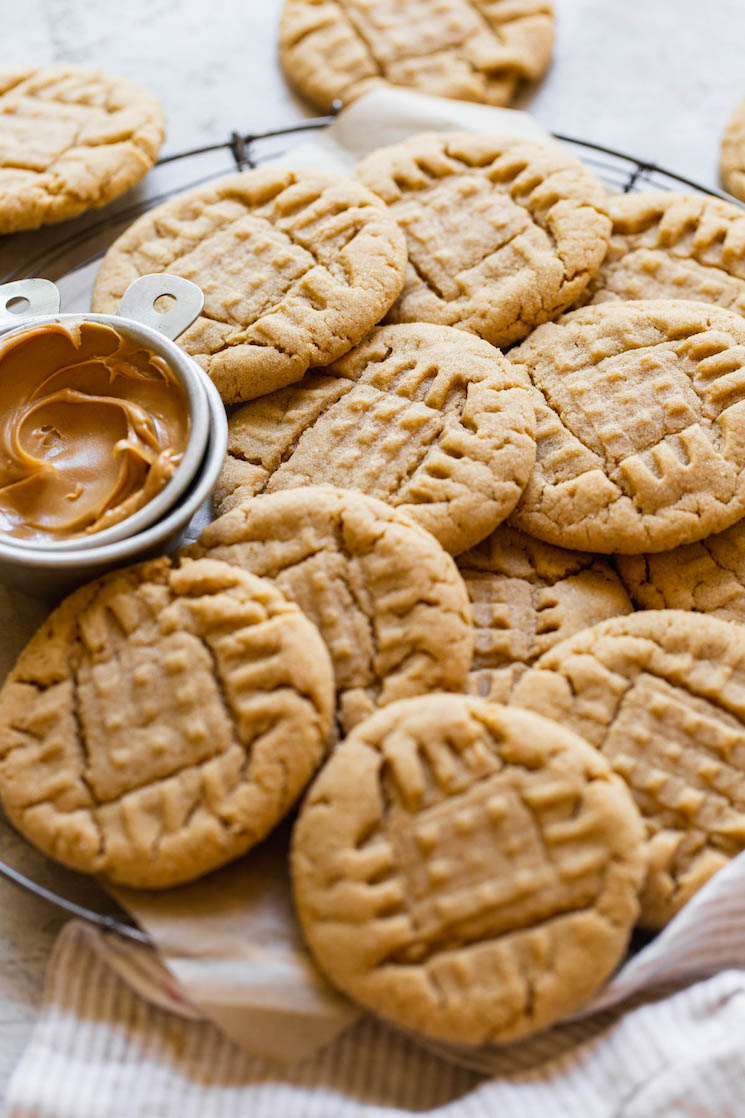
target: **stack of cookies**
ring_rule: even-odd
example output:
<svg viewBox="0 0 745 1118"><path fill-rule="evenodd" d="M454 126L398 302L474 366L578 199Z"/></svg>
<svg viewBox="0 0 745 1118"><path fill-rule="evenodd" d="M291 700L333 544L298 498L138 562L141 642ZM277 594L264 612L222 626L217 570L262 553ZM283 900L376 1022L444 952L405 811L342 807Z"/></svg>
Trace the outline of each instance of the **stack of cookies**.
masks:
<svg viewBox="0 0 745 1118"><path fill-rule="evenodd" d="M142 889L175 887L246 853L300 802L290 857L297 911L309 948L327 979L364 1006L409 1031L461 1044L507 1043L563 1020L590 999L623 958L634 925L660 930L745 842L745 474L745 214L725 202L671 194L614 198L560 146L449 132L417 136L367 157L354 177L276 169L246 172L175 199L141 217L108 251L98 275L92 309L109 313L138 275L167 270L201 285L205 311L181 338L231 407L229 449L215 497L217 519L181 554L110 574L62 602L24 651L0 694L0 790L8 816L41 850L79 870Z"/></svg>

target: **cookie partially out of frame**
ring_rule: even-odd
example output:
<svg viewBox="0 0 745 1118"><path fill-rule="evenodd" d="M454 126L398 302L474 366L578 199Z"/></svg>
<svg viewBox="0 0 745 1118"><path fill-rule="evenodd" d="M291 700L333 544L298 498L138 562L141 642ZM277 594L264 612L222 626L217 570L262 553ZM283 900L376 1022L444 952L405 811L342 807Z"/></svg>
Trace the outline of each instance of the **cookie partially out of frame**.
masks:
<svg viewBox="0 0 745 1118"><path fill-rule="evenodd" d="M324 644L312 623L270 583L216 560L183 561L178 568L161 558L110 575L75 592L54 611L22 653L0 693L0 796L11 823L46 854L81 872L100 874L121 885L152 889L185 883L239 856L265 836L292 806L324 756L333 710L333 674Z"/></svg>
<svg viewBox="0 0 745 1118"><path fill-rule="evenodd" d="M745 513L745 320L733 312L701 302L645 300L588 306L540 329L510 354L510 360L529 375L534 386L537 427L537 464L511 522L527 533L558 546L608 553L636 554L666 550L727 528Z"/></svg>
<svg viewBox="0 0 745 1118"><path fill-rule="evenodd" d="M230 419L227 457L215 491L219 509L224 512L248 497L306 485L325 484L360 490L407 513L454 555L481 540L513 510L535 464L534 416L528 379L491 345L452 329L428 324L406 324L375 329L361 344L323 373L312 370L296 385L242 406Z"/></svg>
<svg viewBox="0 0 745 1118"><path fill-rule="evenodd" d="M386 707L356 728L327 762L305 798L293 835L291 865L297 910L306 939L321 969L334 985L390 1022L429 1037L460 1044L500 1044L523 1038L571 1014L593 995L621 959L638 912L637 891L644 877L643 827L630 793L600 754L566 728L535 714L465 696L431 695Z"/></svg>
<svg viewBox="0 0 745 1118"><path fill-rule="evenodd" d="M128 285L142 274L166 272L188 278L200 286L205 296L204 312L177 341L206 370L227 403L255 398L300 379L309 366L326 366L356 345L384 315L402 288L406 258L404 236L376 197L352 179L310 170L265 169L242 173L176 197L141 216L109 249L98 273L92 297L93 311L114 313Z"/></svg>
<svg viewBox="0 0 745 1118"><path fill-rule="evenodd" d="M745 624L745 522L740 520L729 528L696 543L655 554L616 557L616 568L631 598L640 609L680 609L707 613L728 620Z"/></svg>
<svg viewBox="0 0 745 1118"><path fill-rule="evenodd" d="M380 83L410 87L427 94L500 106L508 104L521 81L537 79L549 64L554 38L553 5L550 0L475 0L408 0L404 3L388 0L285 0L280 26L280 60L288 78L301 94L326 113L337 98L346 104Z"/></svg>
<svg viewBox="0 0 745 1118"><path fill-rule="evenodd" d="M476 334L500 347L524 338L533 327L555 317L578 299L604 259L610 233L606 189L582 163L555 143L542 144L473 133L423 133L372 153L357 166L356 177L384 200L406 236L409 261L403 290L387 316L388 322L429 322L457 327Z"/></svg>
<svg viewBox="0 0 745 1118"><path fill-rule="evenodd" d="M723 185L728 192L738 198L745 199L745 100L737 104L732 113L724 133L721 146L720 172Z"/></svg>
<svg viewBox="0 0 745 1118"><path fill-rule="evenodd" d="M468 693L506 703L516 682L529 665L562 640L598 622L633 611L632 603L617 573L603 557L548 545L504 523L479 545L458 557L457 564L468 590L475 633L475 651L467 685Z"/></svg>
<svg viewBox="0 0 745 1118"><path fill-rule="evenodd" d="M342 733L391 701L438 689L459 691L465 683L474 646L466 590L453 561L432 536L399 511L360 492L312 485L248 499L210 524L188 554L226 561L273 582L286 597L296 602L321 633L331 656L335 676L337 716Z"/></svg>
<svg viewBox="0 0 745 1118"><path fill-rule="evenodd" d="M511 701L554 719L596 746L630 787L647 824L649 873L642 895L642 924L655 930L664 926L711 876L745 848L745 628L716 618L675 610L649 610L604 622L567 639L542 657L518 682Z"/></svg>
<svg viewBox="0 0 745 1118"><path fill-rule="evenodd" d="M32 229L80 215L87 210L107 204L138 183L155 162L165 133L165 118L161 106L148 91L130 79L68 62L44 66L0 70L0 234Z"/></svg>
<svg viewBox="0 0 745 1118"><path fill-rule="evenodd" d="M613 196L608 203L613 229L607 255L580 301L593 303L658 298L694 300L718 305L745 316L745 209L725 201L701 195L660 191Z"/></svg>

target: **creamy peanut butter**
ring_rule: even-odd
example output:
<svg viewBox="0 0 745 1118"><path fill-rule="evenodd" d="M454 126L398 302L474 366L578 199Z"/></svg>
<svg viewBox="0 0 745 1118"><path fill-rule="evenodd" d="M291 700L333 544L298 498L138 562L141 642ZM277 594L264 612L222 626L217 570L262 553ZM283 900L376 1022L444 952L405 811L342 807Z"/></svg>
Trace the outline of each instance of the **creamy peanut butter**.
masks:
<svg viewBox="0 0 745 1118"><path fill-rule="evenodd" d="M168 482L183 457L189 435L189 410L185 391L165 360L107 324L84 323L42 325L0 342L0 531L27 539L62 539L99 532L125 519L150 501Z"/></svg>

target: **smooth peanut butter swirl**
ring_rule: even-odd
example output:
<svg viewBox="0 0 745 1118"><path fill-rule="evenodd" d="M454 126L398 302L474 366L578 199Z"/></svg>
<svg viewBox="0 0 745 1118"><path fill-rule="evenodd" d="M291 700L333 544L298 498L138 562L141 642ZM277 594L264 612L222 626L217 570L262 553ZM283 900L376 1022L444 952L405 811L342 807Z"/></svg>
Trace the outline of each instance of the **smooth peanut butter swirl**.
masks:
<svg viewBox="0 0 745 1118"><path fill-rule="evenodd" d="M82 322L68 326L46 324L9 338L0 348L0 531L28 539L60 539L98 532L125 519L149 502L168 482L182 458L189 434L189 410L184 390L164 359L105 324Z"/></svg>

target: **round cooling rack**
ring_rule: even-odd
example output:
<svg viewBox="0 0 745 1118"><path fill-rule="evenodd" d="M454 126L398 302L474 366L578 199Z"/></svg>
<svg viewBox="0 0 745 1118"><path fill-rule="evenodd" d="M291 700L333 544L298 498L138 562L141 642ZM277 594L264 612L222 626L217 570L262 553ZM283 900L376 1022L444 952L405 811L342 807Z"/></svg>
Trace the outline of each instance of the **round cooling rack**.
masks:
<svg viewBox="0 0 745 1118"><path fill-rule="evenodd" d="M110 245L138 216L176 194L239 170L251 169L285 152L281 145L285 138L323 129L333 121L333 115L306 120L285 127L249 134L233 133L229 140L162 158L147 178L155 188L153 196L120 209L109 207L108 215L77 229L70 236L30 258L0 278L0 283L42 275L58 284L65 311L87 311L98 263ZM97 883L51 861L24 841L0 813L0 875L64 911L131 940L149 944L149 937L131 922L127 916ZM655 165L602 145L554 132L554 137L569 147L610 188L625 193L652 190L691 190L741 205L737 199ZM639 948L650 936L635 936L630 949Z"/></svg>

